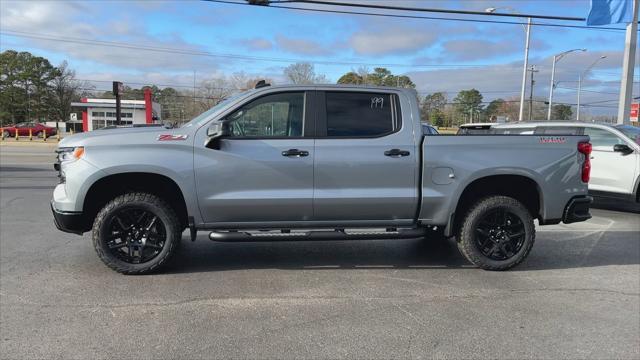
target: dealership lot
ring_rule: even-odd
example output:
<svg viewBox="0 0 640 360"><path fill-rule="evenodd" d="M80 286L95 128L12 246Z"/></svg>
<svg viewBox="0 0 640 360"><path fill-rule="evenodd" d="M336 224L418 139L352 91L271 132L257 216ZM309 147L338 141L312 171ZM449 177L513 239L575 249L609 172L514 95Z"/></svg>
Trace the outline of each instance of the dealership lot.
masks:
<svg viewBox="0 0 640 360"><path fill-rule="evenodd" d="M48 203L57 179L52 167L52 144L4 145L0 146L0 354L1 358L218 358L227 357L302 358L476 357L527 358L640 358L640 215L613 202L592 211L594 218L586 223L538 228L537 241L529 258L514 270L500 273L482 271L469 266L451 242L443 243L414 240L244 244L211 243L203 232L193 244L184 236L182 248L165 272L148 276L122 276L106 268L95 255L88 234L80 237L55 230Z"/></svg>

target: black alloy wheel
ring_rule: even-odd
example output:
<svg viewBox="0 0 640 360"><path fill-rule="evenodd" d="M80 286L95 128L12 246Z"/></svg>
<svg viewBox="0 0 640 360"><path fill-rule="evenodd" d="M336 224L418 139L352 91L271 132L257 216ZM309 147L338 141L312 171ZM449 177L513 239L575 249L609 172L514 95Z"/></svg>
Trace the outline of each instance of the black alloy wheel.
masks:
<svg viewBox="0 0 640 360"><path fill-rule="evenodd" d="M107 240L107 245L111 253L119 259L127 263L134 264L139 264L147 262L158 256L164 247L166 240L166 231L165 226L158 216L151 211L135 207L127 207L121 209L112 215L109 220L109 232Z"/></svg>
<svg viewBox="0 0 640 360"><path fill-rule="evenodd" d="M484 215L477 224L475 238L476 244L481 253L492 260L501 261L509 259L519 252L525 241L525 226L521 219L515 214L504 208L498 208L484 214Z"/></svg>

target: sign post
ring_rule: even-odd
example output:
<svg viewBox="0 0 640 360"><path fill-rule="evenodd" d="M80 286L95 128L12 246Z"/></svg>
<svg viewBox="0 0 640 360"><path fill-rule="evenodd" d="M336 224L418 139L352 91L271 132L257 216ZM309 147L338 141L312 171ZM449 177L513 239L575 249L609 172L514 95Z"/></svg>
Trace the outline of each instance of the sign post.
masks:
<svg viewBox="0 0 640 360"><path fill-rule="evenodd" d="M640 103L632 103L630 109L630 121L634 122L638 122L639 120L640 114Z"/></svg>
<svg viewBox="0 0 640 360"><path fill-rule="evenodd" d="M113 81L113 92L116 98L116 124L117 126L121 125L121 96L124 92L124 87L122 82Z"/></svg>

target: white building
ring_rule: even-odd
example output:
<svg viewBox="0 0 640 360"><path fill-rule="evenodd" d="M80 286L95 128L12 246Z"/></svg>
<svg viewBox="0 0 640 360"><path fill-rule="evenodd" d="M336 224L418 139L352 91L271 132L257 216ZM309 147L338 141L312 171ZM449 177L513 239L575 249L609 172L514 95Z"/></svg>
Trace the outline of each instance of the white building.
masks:
<svg viewBox="0 0 640 360"><path fill-rule="evenodd" d="M76 108L82 108L82 130L86 132L109 126L116 125L116 99L98 99L84 98L79 102L73 102L71 105ZM121 100L121 125L150 124L160 122L161 109L160 104L151 101L151 93L150 89L145 89L145 100Z"/></svg>

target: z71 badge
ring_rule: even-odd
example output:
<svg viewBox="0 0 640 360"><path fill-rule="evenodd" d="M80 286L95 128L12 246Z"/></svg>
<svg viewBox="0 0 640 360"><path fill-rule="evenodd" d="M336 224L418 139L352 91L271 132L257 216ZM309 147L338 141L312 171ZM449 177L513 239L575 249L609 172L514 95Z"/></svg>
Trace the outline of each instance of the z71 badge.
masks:
<svg viewBox="0 0 640 360"><path fill-rule="evenodd" d="M181 135L165 134L160 134L162 135L158 135L157 141L182 141L187 139L188 137L189 136L185 134Z"/></svg>
<svg viewBox="0 0 640 360"><path fill-rule="evenodd" d="M542 136L544 137L539 137L539 143L542 144L554 143L555 144L562 144L566 143L566 139L565 137L557 136Z"/></svg>

